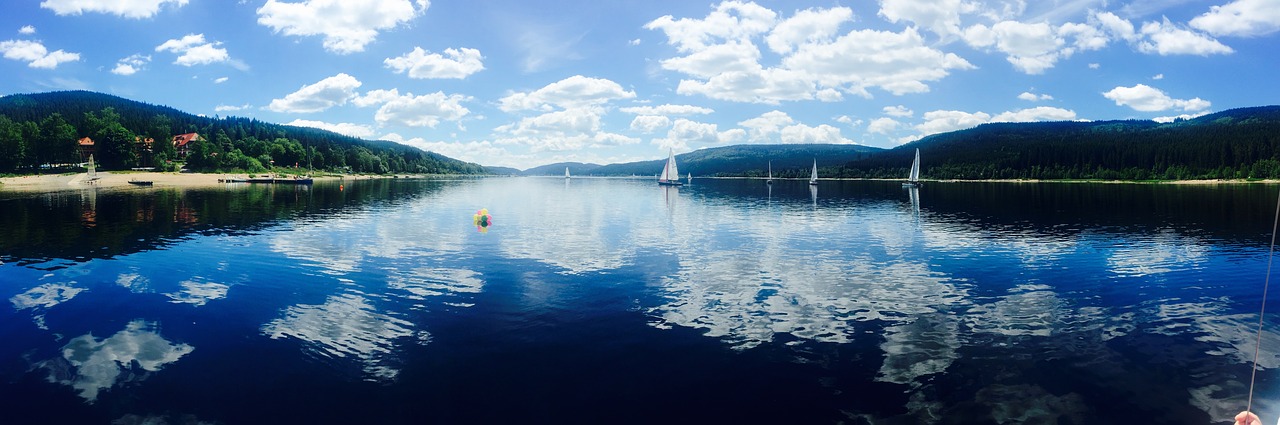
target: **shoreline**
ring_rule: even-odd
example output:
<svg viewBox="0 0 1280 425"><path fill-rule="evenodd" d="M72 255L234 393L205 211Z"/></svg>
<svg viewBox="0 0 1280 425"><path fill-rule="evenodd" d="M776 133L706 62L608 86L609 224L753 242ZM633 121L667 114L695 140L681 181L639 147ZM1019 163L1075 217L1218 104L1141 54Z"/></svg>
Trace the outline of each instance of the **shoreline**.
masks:
<svg viewBox="0 0 1280 425"><path fill-rule="evenodd" d="M152 181L153 187L189 188L216 187L228 184L220 180L230 178L246 178L245 174L181 173L171 172L128 172L122 173L100 172L98 180L90 184L86 173L38 175L0 178L0 192L52 192L98 188L110 188L131 187L129 180ZM1023 184L1040 183L1063 184L1104 184L1197 185L1280 184L1280 180L1273 179L1257 180L1164 180L1138 181L1116 180L1112 181L1096 180L1040 180L1030 179L1008 180L992 179L968 180L942 179L938 180L922 180L926 183L1002 183ZM387 179L401 177L402 175L340 175L313 177L317 181ZM899 179L833 178L824 178L819 181L901 181ZM704 179L719 179L764 180L757 177L698 177ZM623 176L582 176L578 178L639 178ZM431 176L419 175L403 175L408 178L423 178ZM775 180L790 180L805 181L805 178L786 179L776 177ZM495 176L500 177L523 177L519 176ZM485 176L467 176L472 177L489 177Z"/></svg>
<svg viewBox="0 0 1280 425"><path fill-rule="evenodd" d="M127 172L123 173L99 172L97 181L89 182L87 173L36 175L0 178L0 192L54 192L101 188L143 187L131 185L129 181L152 181L152 188L199 188L224 186L231 183L226 183L220 180L231 178L246 178L246 174L183 173L169 172ZM316 181L361 180L393 177L389 176L354 175L342 176L317 176L312 178Z"/></svg>

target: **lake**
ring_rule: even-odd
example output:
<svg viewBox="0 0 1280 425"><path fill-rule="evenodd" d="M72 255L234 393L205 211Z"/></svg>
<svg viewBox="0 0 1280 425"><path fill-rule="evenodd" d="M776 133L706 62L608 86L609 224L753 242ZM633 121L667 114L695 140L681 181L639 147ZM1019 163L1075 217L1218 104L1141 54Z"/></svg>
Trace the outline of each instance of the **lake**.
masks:
<svg viewBox="0 0 1280 425"><path fill-rule="evenodd" d="M1246 404L1278 187L1271 185L931 183L915 191L881 181L822 182L815 190L802 181L699 179L682 188L661 188L649 179L474 178L319 182L311 187L234 184L214 189L136 188L0 195L0 328L0 397L5 423L921 423L1225 423ZM1272 307L1264 322L1254 407L1268 424L1280 415L1280 324ZM485 207L492 225L478 229L473 217Z"/></svg>

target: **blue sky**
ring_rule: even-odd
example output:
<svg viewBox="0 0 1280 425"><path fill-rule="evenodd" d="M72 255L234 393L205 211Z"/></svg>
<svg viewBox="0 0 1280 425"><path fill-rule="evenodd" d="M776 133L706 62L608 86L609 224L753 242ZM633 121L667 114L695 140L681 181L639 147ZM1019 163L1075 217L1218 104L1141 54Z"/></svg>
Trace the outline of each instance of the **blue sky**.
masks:
<svg viewBox="0 0 1280 425"><path fill-rule="evenodd" d="M1166 119L1280 102L1280 0L1056 1L997 0L765 1L562 1L290 0L31 0L7 3L0 24L0 95L84 88L209 116L244 116L272 122L325 128L364 138L393 140L475 163L523 168L563 161L609 163L662 158L668 152L747 143L853 143L888 148L926 136L995 121Z"/></svg>

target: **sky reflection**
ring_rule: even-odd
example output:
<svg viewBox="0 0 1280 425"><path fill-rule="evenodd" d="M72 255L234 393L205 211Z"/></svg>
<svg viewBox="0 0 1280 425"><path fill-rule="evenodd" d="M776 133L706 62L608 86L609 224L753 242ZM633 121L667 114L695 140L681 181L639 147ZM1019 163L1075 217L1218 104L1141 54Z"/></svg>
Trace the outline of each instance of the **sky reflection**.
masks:
<svg viewBox="0 0 1280 425"><path fill-rule="evenodd" d="M194 306L202 306L211 301L225 298L229 289L228 285L218 283L189 281L180 282L182 290L176 292L164 294L168 297L175 303L190 304Z"/></svg>
<svg viewBox="0 0 1280 425"><path fill-rule="evenodd" d="M1090 223L1072 208L1009 209L975 192L973 200L941 182L912 192L893 182L824 182L817 194L802 182L704 179L678 189L659 189L651 180L511 178L435 182L395 180L383 186L403 196L342 207L360 188L328 192L319 185L308 195L333 197L328 208L238 231L199 233L150 249L92 257L44 272L22 258L0 265L0 289L10 304L1 353L22 369L0 367L9 397L44 397L32 386L59 391L77 407L126 422L177 421L181 411L229 424L219 409L261 409L228 416L241 419L321 400L336 409L368 408L376 422L423 422L426 410L463 417L494 405L563 409L595 396L592 414L674 401L687 409L733 399L795 422L942 423L1100 423L1146 417L1154 423L1202 423L1229 418L1243 401L1255 343L1258 301L1266 251L1192 225L1209 219L1160 212L1179 225L1148 224L1150 211L1092 216ZM1280 330L1268 316L1260 352L1259 412L1279 415ZM139 381L157 373L152 385L186 382L191 393L217 394L215 401L181 401ZM470 219L486 207L500 224L479 235ZM627 400L604 392L574 393L597 383L627 390ZM424 407L411 413L396 406L411 397ZM202 206L202 217L229 216L215 207ZM248 383L257 393L228 395ZM246 371L238 364L273 365Z"/></svg>
<svg viewBox="0 0 1280 425"><path fill-rule="evenodd" d="M61 356L37 364L49 372L48 378L50 382L71 386L87 401L92 402L96 400L100 392L121 383L141 380L149 373L159 372L164 366L177 361L194 350L192 346L167 340L156 331L157 323L135 320L129 323L124 330L100 341L91 334L81 335L70 340L61 350Z"/></svg>
<svg viewBox="0 0 1280 425"><path fill-rule="evenodd" d="M323 304L290 306L284 311L283 316L263 326L262 333L272 339L295 338L307 343L308 348L324 357L337 358L352 358L363 365L363 369L373 380L393 380L399 373L399 361L396 357L396 345L408 341L412 342L415 335L420 340L427 341L427 335L424 331L420 335L414 331L414 325L408 321L377 312L367 298L352 293L328 297Z"/></svg>

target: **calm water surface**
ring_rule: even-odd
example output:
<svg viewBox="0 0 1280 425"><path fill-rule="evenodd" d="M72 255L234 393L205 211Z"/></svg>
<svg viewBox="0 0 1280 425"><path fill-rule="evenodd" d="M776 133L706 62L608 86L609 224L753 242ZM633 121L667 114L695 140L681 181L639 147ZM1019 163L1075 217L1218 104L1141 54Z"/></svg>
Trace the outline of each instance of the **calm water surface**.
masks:
<svg viewBox="0 0 1280 425"><path fill-rule="evenodd" d="M208 190L122 189L39 194L0 192L0 300L0 423L834 423L1210 423L1227 421L1245 404L1277 187L1260 185L1216 186L938 183L910 192L895 182L825 182L815 190L802 181L698 180L683 188L663 189L648 180L493 178L456 180L377 180L299 188L236 184ZM1280 415L1280 322L1267 313L1254 407L1270 421ZM480 233L471 220L479 208L488 208L495 224Z"/></svg>

